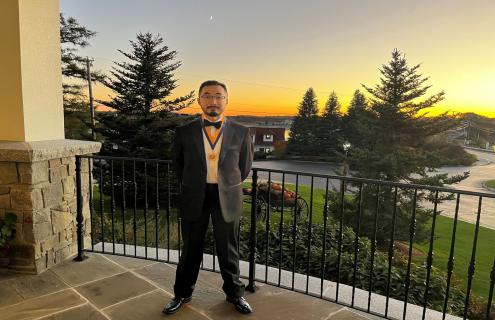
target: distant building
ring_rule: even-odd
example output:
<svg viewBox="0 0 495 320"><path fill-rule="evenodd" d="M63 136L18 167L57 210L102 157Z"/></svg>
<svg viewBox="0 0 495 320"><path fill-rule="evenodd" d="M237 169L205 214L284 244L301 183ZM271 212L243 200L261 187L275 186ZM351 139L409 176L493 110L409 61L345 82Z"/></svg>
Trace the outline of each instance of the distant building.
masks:
<svg viewBox="0 0 495 320"><path fill-rule="evenodd" d="M286 141L286 129L282 127L275 128L269 127L249 127L250 134L254 145L254 150L262 152L269 153L273 152L275 148L275 143L278 141Z"/></svg>
<svg viewBox="0 0 495 320"><path fill-rule="evenodd" d="M292 121L292 117L260 117L248 116L242 117L236 117L235 120L241 123L248 128L254 145L255 152L261 152L270 153L274 151L275 145L278 141L288 141L290 129Z"/></svg>

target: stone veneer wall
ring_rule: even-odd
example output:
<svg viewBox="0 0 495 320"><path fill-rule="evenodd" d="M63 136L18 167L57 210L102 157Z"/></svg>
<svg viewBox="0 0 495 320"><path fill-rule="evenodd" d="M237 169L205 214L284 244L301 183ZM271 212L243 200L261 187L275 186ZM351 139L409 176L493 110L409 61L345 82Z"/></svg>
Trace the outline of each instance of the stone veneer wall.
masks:
<svg viewBox="0 0 495 320"><path fill-rule="evenodd" d="M24 159L17 154L9 160L8 153L6 149L0 150L0 219L9 211L17 216L15 240L11 242L8 267L23 272L38 273L56 264L77 253L76 226L77 207L76 203L75 166L75 154L84 154L82 146L86 145L86 151L99 151L99 144L92 142L88 142L65 140L53 142L52 149L46 148L46 141L43 149L36 150L37 144L31 145L29 156L31 161L19 161ZM82 191L83 197L84 235L86 245L90 244L89 197L88 166L88 159L82 159L81 163ZM19 150L10 150L14 153Z"/></svg>

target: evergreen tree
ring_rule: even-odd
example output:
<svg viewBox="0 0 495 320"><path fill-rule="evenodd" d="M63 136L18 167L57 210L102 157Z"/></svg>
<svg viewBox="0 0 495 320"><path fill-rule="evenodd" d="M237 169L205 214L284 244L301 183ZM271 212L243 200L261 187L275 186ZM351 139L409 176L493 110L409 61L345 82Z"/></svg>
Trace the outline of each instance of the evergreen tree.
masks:
<svg viewBox="0 0 495 320"><path fill-rule="evenodd" d="M71 17L65 18L61 12L60 17L61 66L64 80L63 85L63 98L65 122L65 137L71 139L91 139L88 133L90 120L90 114L89 105L86 97L83 92L87 78L86 65L86 59L78 54L78 50L89 46L89 40L96 35L96 33L81 25L75 18ZM92 79L101 82L104 78L103 74L98 71L92 71Z"/></svg>
<svg viewBox="0 0 495 320"><path fill-rule="evenodd" d="M115 95L111 100L102 100L97 101L106 107L111 108L113 112L101 112L97 117L100 124L97 129L105 138L101 153L115 155L132 155L147 158L170 158L167 147L171 141L173 131L179 120L174 112L190 105L193 101L194 92L192 91L186 95L170 99L173 90L177 88L177 81L174 77L174 71L180 67L181 62L174 60L178 53L163 45L163 38L159 35L154 36L150 33L137 34L137 41L130 41L132 48L130 53L119 50L129 61L116 62L112 72L113 78L104 81L105 85L114 91Z"/></svg>
<svg viewBox="0 0 495 320"><path fill-rule="evenodd" d="M354 93L351 101L347 111L348 115L367 110L368 106L368 103L365 96L361 92L358 88Z"/></svg>
<svg viewBox="0 0 495 320"><path fill-rule="evenodd" d="M370 142L369 140L372 121L374 115L369 109L367 98L358 89L354 93L346 114L343 118L343 126L346 140L355 148L366 147Z"/></svg>
<svg viewBox="0 0 495 320"><path fill-rule="evenodd" d="M421 183L439 186L458 182L466 178L467 174L450 177L444 174L431 174L438 165L437 157L427 146L432 137L451 128L456 125L456 121L444 114L434 117L427 117L429 109L444 98L444 91L424 97L430 86L425 84L428 79L418 73L419 64L409 68L404 55L399 50L393 50L391 61L380 69L382 76L379 84L372 88L362 85L371 96L369 110L362 104L363 98L357 93L353 101L355 105L351 110L351 117L347 122L358 135L354 139L354 143L349 152L351 169L355 175L362 177L404 182ZM380 199L380 205L377 234L378 240L385 241L392 229L392 218L394 203L393 188L383 188L378 195L375 187L365 186L363 191L364 203L370 203L369 208L363 211L363 221L373 221L375 208L373 204L377 195ZM409 239L414 199L413 190L400 189L398 195L396 239L401 240ZM420 204L423 200L432 199L433 195L427 192L419 192L416 197L416 221L415 240L421 240L427 237L432 210L423 208ZM362 226L362 231L370 237L374 232L372 223ZM346 219L351 226L356 226L356 215L348 215ZM453 195L441 195L439 200L451 199Z"/></svg>
<svg viewBox="0 0 495 320"><path fill-rule="evenodd" d="M319 124L316 132L320 153L323 153L327 157L333 158L342 156L342 145L344 141L342 128L341 105L335 92L333 90L326 103L322 116L319 120Z"/></svg>
<svg viewBox="0 0 495 320"><path fill-rule="evenodd" d="M396 49L392 53L392 58L388 65L383 65L380 71L382 75L380 83L373 88L362 85L370 95L371 109L374 115L372 135L374 143L364 148L368 152L364 157L356 155L353 166L360 174L370 178L377 178L392 181L411 181L411 174L426 175L427 171L436 167L435 156L424 150L430 138L455 126L457 122L445 113L435 117L427 117L428 110L444 99L444 92L442 91L428 97L423 97L431 86L424 83L429 79L418 73L419 64L412 67L408 66L404 55ZM365 158L367 163L363 165Z"/></svg>
<svg viewBox="0 0 495 320"><path fill-rule="evenodd" d="M287 149L288 154L304 156L318 155L319 148L318 147L315 140L316 136L315 131L318 125L318 110L316 94L312 88L309 88L306 92L298 108L298 115L294 118L291 126Z"/></svg>
<svg viewBox="0 0 495 320"><path fill-rule="evenodd" d="M114 62L112 74L115 79L104 81L105 85L114 91L116 95L112 100L98 102L108 107L115 110L120 114L145 116L155 113L168 115L168 113L182 109L192 103L193 94L192 90L188 95L168 100L173 90L177 88L177 81L174 77L174 71L180 67L180 61L173 62L178 52L169 50L167 46L163 45L163 38L159 35L154 36L150 33L137 34L137 41L130 41L133 51L129 53L119 50L130 62Z"/></svg>
<svg viewBox="0 0 495 320"><path fill-rule="evenodd" d="M312 118L317 117L318 111L318 104L315 92L314 92L313 88L310 87L306 92L302 100L298 109L298 115L304 118Z"/></svg>
<svg viewBox="0 0 495 320"><path fill-rule="evenodd" d="M322 117L325 118L339 117L340 115L341 109L341 105L335 92L336 91L332 91L325 105L325 108Z"/></svg>
<svg viewBox="0 0 495 320"><path fill-rule="evenodd" d="M131 52L118 51L126 57L128 61L116 62L111 73L113 77L104 81L105 85L114 91L114 95L111 100L98 102L112 110L108 112L98 112L97 117L98 123L95 129L105 138L99 154L103 155L161 159L171 159L170 148L174 134L175 127L183 122L186 118L178 116L175 112L190 105L193 101L194 91L190 91L187 95L171 98L173 90L177 88L177 81L174 77L174 71L180 67L181 62L175 60L177 52L169 49L163 42L163 38L159 35L154 36L150 33L137 34L137 41L130 41L132 48ZM140 163L137 169L138 183L142 186L144 178L144 164ZM160 173L160 182L165 177L167 170L166 166L162 166ZM153 184L151 175L148 181ZM164 187L165 183L161 183L160 188ZM125 176L131 177L131 172ZM108 192L109 185L104 190ZM117 172L122 170L116 167Z"/></svg>

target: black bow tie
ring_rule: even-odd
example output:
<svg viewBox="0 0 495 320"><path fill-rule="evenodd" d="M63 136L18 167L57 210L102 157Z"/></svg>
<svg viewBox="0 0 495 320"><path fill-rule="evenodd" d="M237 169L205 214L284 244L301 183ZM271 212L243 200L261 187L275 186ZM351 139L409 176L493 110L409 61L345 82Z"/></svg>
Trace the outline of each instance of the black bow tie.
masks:
<svg viewBox="0 0 495 320"><path fill-rule="evenodd" d="M204 119L204 125L205 127L209 126L213 126L217 129L219 129L221 127L222 123L221 121L216 122L212 122L206 119Z"/></svg>

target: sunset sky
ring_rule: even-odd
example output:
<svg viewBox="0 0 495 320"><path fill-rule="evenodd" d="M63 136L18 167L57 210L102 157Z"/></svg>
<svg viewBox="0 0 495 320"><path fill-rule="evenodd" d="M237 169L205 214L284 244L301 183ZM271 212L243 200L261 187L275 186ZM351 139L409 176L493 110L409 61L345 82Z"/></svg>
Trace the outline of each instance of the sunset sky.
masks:
<svg viewBox="0 0 495 320"><path fill-rule="evenodd" d="M67 16L75 17L82 24L98 33L91 41L91 46L80 52L95 59L94 66L104 72L109 70L113 61L121 61L124 57L116 49L130 50L129 40L134 40L137 32L160 33L170 49L179 51L177 57L183 64L175 75L179 80L175 94L180 95L196 89L203 80L214 79L226 82L229 88L228 114L279 115L294 115L306 89L311 86L315 89L321 110L331 91L335 91L345 108L354 91L361 88L361 84L372 86L379 82L379 66L388 62L394 47L404 52L410 65L421 64L420 72L430 78L430 95L444 89L447 98L432 111L436 113L447 110L459 112L474 112L495 118L495 0L434 0L310 0L306 1L276 0L214 0L140 0L61 0L61 11ZM98 85L95 89L96 98L103 99L111 93ZM192 113L199 112L199 106L195 104L184 111Z"/></svg>

